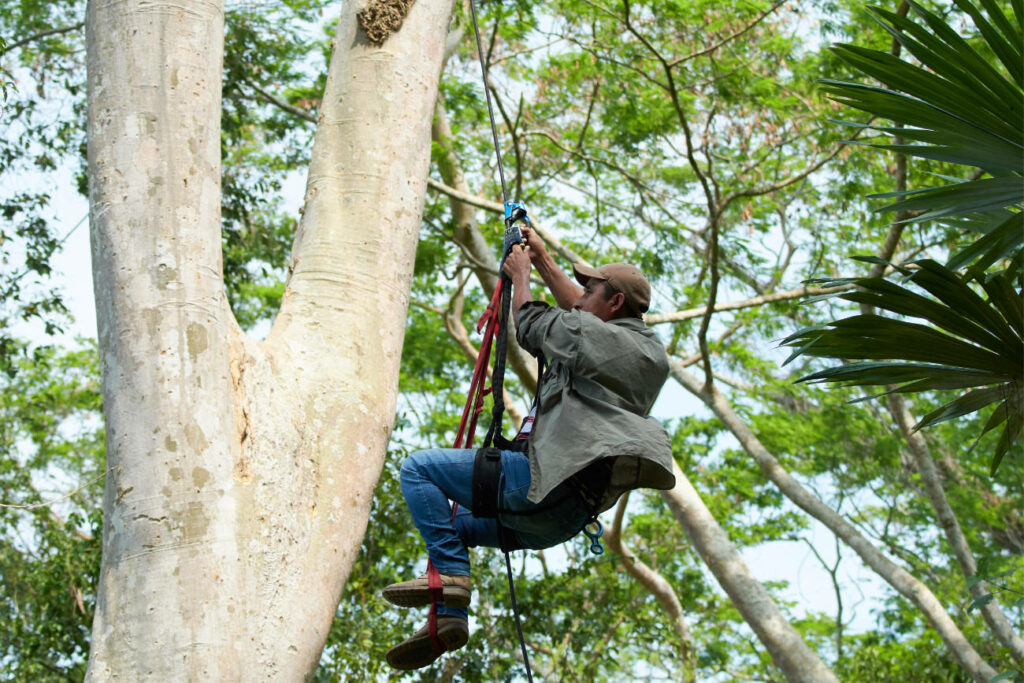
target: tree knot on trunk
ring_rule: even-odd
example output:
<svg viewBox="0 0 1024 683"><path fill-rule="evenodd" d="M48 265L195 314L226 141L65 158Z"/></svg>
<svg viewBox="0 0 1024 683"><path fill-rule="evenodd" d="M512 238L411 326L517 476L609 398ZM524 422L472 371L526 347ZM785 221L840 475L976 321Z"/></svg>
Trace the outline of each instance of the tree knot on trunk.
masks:
<svg viewBox="0 0 1024 683"><path fill-rule="evenodd" d="M378 46L382 45L389 36L398 30L412 5L415 0L372 0L368 5L357 13L357 18L372 44Z"/></svg>

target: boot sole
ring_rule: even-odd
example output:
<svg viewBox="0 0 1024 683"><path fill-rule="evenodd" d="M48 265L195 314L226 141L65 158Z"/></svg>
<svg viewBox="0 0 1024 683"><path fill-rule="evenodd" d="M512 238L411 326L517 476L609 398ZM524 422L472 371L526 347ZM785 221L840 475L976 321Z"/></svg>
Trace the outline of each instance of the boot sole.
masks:
<svg viewBox="0 0 1024 683"><path fill-rule="evenodd" d="M435 653L433 644L429 636L425 634L420 637L414 637L394 647L386 653L386 660L391 667L400 670L414 670L428 666L438 659L443 653ZM447 652L451 652L464 646L468 641L468 628L463 624L449 624L438 626L438 637L445 646Z"/></svg>
<svg viewBox="0 0 1024 683"><path fill-rule="evenodd" d="M430 605L430 592L428 587L410 587L408 588L386 588L382 590L382 596L392 604L403 607L418 607ZM446 607L465 608L469 606L471 601L471 591L458 586L444 586L443 591L443 603Z"/></svg>

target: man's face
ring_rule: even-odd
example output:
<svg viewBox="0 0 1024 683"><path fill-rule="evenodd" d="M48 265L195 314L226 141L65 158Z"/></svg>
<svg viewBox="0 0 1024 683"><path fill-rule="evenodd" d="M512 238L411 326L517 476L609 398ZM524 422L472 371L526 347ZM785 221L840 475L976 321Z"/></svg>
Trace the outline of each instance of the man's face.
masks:
<svg viewBox="0 0 1024 683"><path fill-rule="evenodd" d="M589 279L585 287L584 292L573 306L574 309L589 312L606 322L614 318L622 304L617 300L623 297L619 294L614 294L609 297L603 281L594 279Z"/></svg>

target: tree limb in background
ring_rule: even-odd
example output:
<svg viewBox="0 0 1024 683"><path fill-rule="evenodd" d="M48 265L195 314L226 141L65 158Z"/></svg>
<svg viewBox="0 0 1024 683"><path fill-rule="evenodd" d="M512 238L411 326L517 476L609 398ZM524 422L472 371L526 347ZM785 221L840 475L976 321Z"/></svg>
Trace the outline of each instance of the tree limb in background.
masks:
<svg viewBox="0 0 1024 683"><path fill-rule="evenodd" d="M824 295L849 290L852 286L831 287L825 288L805 286L797 289L774 293L742 300L717 304L714 308L714 312L745 309L781 301L785 301L807 297ZM703 306L679 311L655 314L649 314L644 317L646 324L652 325L685 321L705 315L708 306Z"/></svg>
<svg viewBox="0 0 1024 683"><path fill-rule="evenodd" d="M763 586L751 573L725 532L714 518L678 464L673 462L676 485L672 490L660 492L672 513L684 530L699 555L711 571L734 605L768 651L772 659L789 681L805 681L809 683L819 683L838 680L829 667L811 650L781 612Z"/></svg>
<svg viewBox="0 0 1024 683"><path fill-rule="evenodd" d="M33 42L49 36L54 35L72 32L80 30L85 26L85 22L79 22L69 26L53 28L42 31L7 45L5 50L1 54L6 54L16 49Z"/></svg>
<svg viewBox="0 0 1024 683"><path fill-rule="evenodd" d="M283 111L309 123L317 123L317 117L313 112L297 107L281 100L268 92L249 79L245 79L245 84L259 95L258 99L268 104L275 106Z"/></svg>
<svg viewBox="0 0 1024 683"><path fill-rule="evenodd" d="M461 321L462 297L459 293L456 297L459 301L447 310L443 310L412 300L410 304L427 311L436 314L443 320L444 326L450 337L463 352L471 365L475 365L480 352L470 341L468 331ZM505 402L506 410L512 422L517 425L521 424L523 419L522 413L515 407L514 400L507 389L503 387L503 398ZM493 371L493 366L489 364L487 370L487 375L490 376Z"/></svg>
<svg viewBox="0 0 1024 683"><path fill-rule="evenodd" d="M622 538L622 529L625 510L630 496L628 491L618 501L613 524L604 531L605 538L612 551L617 554L626 570L659 602L679 640L680 656L683 663L682 677L684 681L696 681L696 657L693 647L693 640L686 623L682 606L671 584L659 573L644 563L628 548L624 545Z"/></svg>
<svg viewBox="0 0 1024 683"><path fill-rule="evenodd" d="M800 484L763 445L751 429L733 409L725 397L715 389L706 392L704 385L676 362L670 361L671 376L709 408L735 437L764 473L786 497L814 518L821 522L855 551L868 566L902 595L914 603L932 625L959 663L974 680L985 683L998 673L976 651L927 585L887 558L847 520Z"/></svg>

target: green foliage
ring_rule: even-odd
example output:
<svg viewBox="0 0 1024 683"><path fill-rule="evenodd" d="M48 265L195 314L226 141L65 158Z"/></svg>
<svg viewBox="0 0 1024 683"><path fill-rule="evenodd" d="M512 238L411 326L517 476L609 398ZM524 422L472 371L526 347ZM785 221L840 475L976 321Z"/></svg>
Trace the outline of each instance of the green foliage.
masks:
<svg viewBox="0 0 1024 683"><path fill-rule="evenodd" d="M20 346L10 326L25 322L36 324L50 335L62 330L69 320L62 293L50 285L51 270L50 259L69 230L54 225L54 184L40 181L61 170L84 179L84 131L79 122L85 119L83 4L28 0L0 6L0 35L6 36L0 54L0 84L3 90L3 102L0 108L0 372L15 372Z"/></svg>
<svg viewBox="0 0 1024 683"><path fill-rule="evenodd" d="M970 16L988 51L998 59L987 58L936 14L911 4L926 26L880 8L872 8L876 21L922 64L911 64L885 52L845 44L834 48L838 56L860 72L879 80L890 89L824 79L824 90L841 103L896 122L898 126L865 125L889 135L919 141L918 146L898 143L872 145L904 154L980 168L992 177L974 178L949 185L874 195L878 197L911 196L883 209L916 212L912 220L920 221L947 216L994 212L994 218L983 232L997 231L1008 241L1003 250L989 253L975 265L982 270L1024 245L1019 213L1003 210L1007 207L1021 207L1024 196L1024 131L1019 123L1024 115L1024 81L1021 74L1024 52L1019 13L1015 23L996 3L956 0L957 7ZM957 259L951 267L969 264L968 259Z"/></svg>
<svg viewBox="0 0 1024 683"><path fill-rule="evenodd" d="M935 655L942 648L939 639L932 631L911 638L897 638L890 634L876 631L850 637L853 652L852 656L837 664L835 671L840 680L887 683L911 682L916 683L966 683L971 680L948 655Z"/></svg>
<svg viewBox="0 0 1024 683"><path fill-rule="evenodd" d="M943 186L875 195L904 198L882 209L901 211L898 220L924 221L952 216L972 216L974 228L985 234L955 254L947 267L927 259L894 268L906 278L898 285L877 277L827 281L832 285L855 285L860 291L838 295L863 307L860 315L794 333L782 342L795 348L791 358L802 355L864 361L827 369L802 377L802 381L840 382L860 386L888 386L899 392L969 389L966 393L929 413L916 425L918 429L999 404L978 437L1002 425L1002 433L992 452L992 476L1018 441L1024 424L1024 318L1020 277L1024 252L1024 130L1019 124L1024 111L1024 93L1021 12L1014 12L1016 22L992 1L955 0L958 8L971 18L986 55L951 28L945 18L911 2L922 24L881 9L872 9L874 18L922 64L911 64L883 51L844 45L834 48L837 55L857 70L882 82L890 89L833 80L824 80L825 88L838 102L895 122L894 127L867 123L864 127L925 144L874 144L901 154L975 167L991 177L977 177ZM880 318L873 311L880 308L901 318ZM917 295L907 284L923 288L930 296ZM910 322L906 317L922 318L931 325ZM966 274L958 277L955 268L970 266Z"/></svg>
<svg viewBox="0 0 1024 683"><path fill-rule="evenodd" d="M0 515L0 579L5 587L0 597L0 667L6 680L33 681L83 679L99 572L102 519L100 502L105 472L97 357L94 346L61 352L45 347L34 349L29 360L21 361L13 378L4 375L0 401L2 421L2 456L0 460L0 490L4 493Z"/></svg>
<svg viewBox="0 0 1024 683"><path fill-rule="evenodd" d="M269 7L230 6L225 15L225 40L222 125L221 130L224 273L226 288L234 313L244 330L270 321L280 304L286 272L285 267L298 218L282 208L282 195L286 180L295 183L307 164L316 113L323 86L328 47L326 31L319 26L325 3L317 0L294 0Z"/></svg>

